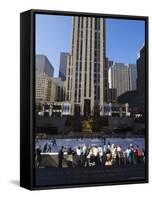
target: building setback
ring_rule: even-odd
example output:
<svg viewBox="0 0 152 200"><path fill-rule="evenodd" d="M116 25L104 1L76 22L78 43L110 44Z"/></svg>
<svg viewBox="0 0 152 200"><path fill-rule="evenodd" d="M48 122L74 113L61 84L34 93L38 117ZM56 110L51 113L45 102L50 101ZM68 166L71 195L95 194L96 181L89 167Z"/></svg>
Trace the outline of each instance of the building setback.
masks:
<svg viewBox="0 0 152 200"><path fill-rule="evenodd" d="M61 52L60 55L60 63L59 72L59 76L64 82L66 79L67 62L69 53L63 52Z"/></svg>
<svg viewBox="0 0 152 200"><path fill-rule="evenodd" d="M72 114L78 113L82 115L94 115L94 108L97 104L101 108L105 100L106 101L107 95L105 95L105 78L104 80L106 70L105 69L105 22L103 18L85 17L81 17L75 16L77 17L73 17L72 24L73 22L72 29L72 46L70 55L68 57L68 61L66 91L66 99L71 102L72 108Z"/></svg>

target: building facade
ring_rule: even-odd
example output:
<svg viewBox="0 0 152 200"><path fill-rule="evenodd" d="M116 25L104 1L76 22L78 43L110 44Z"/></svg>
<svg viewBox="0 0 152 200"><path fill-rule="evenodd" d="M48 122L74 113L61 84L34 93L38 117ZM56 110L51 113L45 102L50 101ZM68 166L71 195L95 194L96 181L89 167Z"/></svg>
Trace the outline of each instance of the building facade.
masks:
<svg viewBox="0 0 152 200"><path fill-rule="evenodd" d="M137 74L136 65L134 64L115 63L114 63L109 67L108 74L109 89L116 89L116 93L117 97L121 95L127 91L131 91L136 89L136 84Z"/></svg>
<svg viewBox="0 0 152 200"><path fill-rule="evenodd" d="M136 64L127 64L128 66L129 71L130 85L130 91L136 90L137 88L137 68Z"/></svg>
<svg viewBox="0 0 152 200"><path fill-rule="evenodd" d="M67 80L66 79L66 75L67 65L68 57L69 53L63 52L61 52L60 55L60 63L59 72L59 76L62 80L63 81Z"/></svg>
<svg viewBox="0 0 152 200"><path fill-rule="evenodd" d="M145 96L145 46L141 47L143 48L140 48L137 58L137 62L136 60L137 66L137 72L138 76L137 81L137 87L138 93L143 94L141 95Z"/></svg>
<svg viewBox="0 0 152 200"><path fill-rule="evenodd" d="M50 100L50 95L49 95L51 91L50 90L51 88L49 86L49 77L46 73L42 72L41 73L37 67L36 68L36 79L35 90L35 94L36 104L43 104L45 102Z"/></svg>
<svg viewBox="0 0 152 200"><path fill-rule="evenodd" d="M55 90L55 86L52 85L54 84L50 82L50 78L53 77L54 69L52 65L48 59L45 55L36 55L36 79L35 77L36 83L35 89L36 99L36 104L43 104L52 100L52 98L55 99L54 94L52 97L52 92L53 94Z"/></svg>
<svg viewBox="0 0 152 200"><path fill-rule="evenodd" d="M145 115L145 81L146 83L145 77L146 59L145 55L146 57L145 50L145 45L141 47L139 51L136 63L137 63L137 85L138 99L140 99L140 101L138 101L138 106L139 112L143 115Z"/></svg>
<svg viewBox="0 0 152 200"><path fill-rule="evenodd" d="M49 77L46 73L40 72L38 71L40 70L36 70L36 104L55 103L53 102L60 101L64 101L65 99L65 82L60 79L62 78Z"/></svg>
<svg viewBox="0 0 152 200"><path fill-rule="evenodd" d="M105 74L105 22L103 18L85 17L81 17L77 16L73 17L72 34L72 46L70 55L68 57L68 61L66 89L66 99L71 102L72 108L72 113L73 115L77 113L81 115L94 115L94 107L97 105L102 106L107 97L105 94L105 78L104 80Z"/></svg>
<svg viewBox="0 0 152 200"><path fill-rule="evenodd" d="M62 81L62 79L57 77L52 77L54 78L50 78L50 83L51 81L54 85L55 83L56 88L56 92L54 93L56 93L56 97L54 101L65 101L65 81Z"/></svg>
<svg viewBox="0 0 152 200"><path fill-rule="evenodd" d="M108 102L111 103L117 103L117 89L115 88L109 88L108 91Z"/></svg>
<svg viewBox="0 0 152 200"><path fill-rule="evenodd" d="M51 63L45 55L36 55L36 62L37 70L39 70L39 72L42 72L46 74L50 77L53 77L54 71L54 69Z"/></svg>

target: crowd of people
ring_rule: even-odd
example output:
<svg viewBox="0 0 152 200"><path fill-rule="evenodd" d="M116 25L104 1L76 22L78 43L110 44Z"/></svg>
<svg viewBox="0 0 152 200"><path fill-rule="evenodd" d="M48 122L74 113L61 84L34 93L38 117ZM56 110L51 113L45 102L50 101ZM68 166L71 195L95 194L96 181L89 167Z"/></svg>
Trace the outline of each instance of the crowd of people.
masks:
<svg viewBox="0 0 152 200"><path fill-rule="evenodd" d="M109 144L103 145L87 145L85 144L81 146L79 146L75 149L70 148L72 147L67 148L63 146L59 149L58 154L58 167L63 168L61 167L65 167L65 162L68 167L77 167L75 166L81 167L102 166L109 166L118 165L118 166L122 165L133 164L144 163L145 161L145 154L144 149L140 148L138 145L134 146L131 143L124 151L120 145L110 144L110 142L107 143ZM50 143L45 143L45 144L42 149L41 147L36 149L36 164L37 168L40 165L41 161L41 152L46 153L51 152L52 148L56 146L57 146L56 140L53 138ZM64 160L64 165L63 163Z"/></svg>
<svg viewBox="0 0 152 200"><path fill-rule="evenodd" d="M129 145L127 149L123 151L121 146L119 145L112 144L112 146L109 142L107 145L101 146L93 145L95 146L89 145L78 146L76 150L73 150L71 147L67 149L62 146L58 153L59 165L59 167L63 167L62 165L64 157L64 152L67 152L67 157L66 159L68 168L69 167L73 167L77 166L81 167L96 166L106 165L104 166L120 165L133 164L144 163L145 161L145 156L144 149L141 149L137 144L135 147L131 144Z"/></svg>

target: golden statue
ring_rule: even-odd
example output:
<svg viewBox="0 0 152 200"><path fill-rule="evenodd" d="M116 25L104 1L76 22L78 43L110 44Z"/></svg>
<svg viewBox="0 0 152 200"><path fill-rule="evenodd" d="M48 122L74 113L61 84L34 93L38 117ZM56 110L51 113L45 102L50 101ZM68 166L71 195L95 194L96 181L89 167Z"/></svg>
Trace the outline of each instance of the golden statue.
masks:
<svg viewBox="0 0 152 200"><path fill-rule="evenodd" d="M86 119L88 120L83 120L82 123L82 131L85 132L90 132L88 133L92 132L92 120L90 119Z"/></svg>

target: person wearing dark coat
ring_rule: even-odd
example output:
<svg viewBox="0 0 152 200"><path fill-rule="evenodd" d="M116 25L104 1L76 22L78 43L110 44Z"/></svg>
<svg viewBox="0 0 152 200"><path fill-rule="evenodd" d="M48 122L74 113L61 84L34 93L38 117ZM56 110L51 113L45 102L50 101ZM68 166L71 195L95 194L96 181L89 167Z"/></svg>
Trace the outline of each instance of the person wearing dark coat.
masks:
<svg viewBox="0 0 152 200"><path fill-rule="evenodd" d="M67 163L68 167L73 167L73 158L74 152L71 147L70 147L67 152Z"/></svg>
<svg viewBox="0 0 152 200"><path fill-rule="evenodd" d="M40 147L36 149L36 166L39 167L41 163L41 148Z"/></svg>
<svg viewBox="0 0 152 200"><path fill-rule="evenodd" d="M62 168L62 163L64 155L64 150L63 152L64 147L62 146L58 153L59 166L58 164L59 168Z"/></svg>

